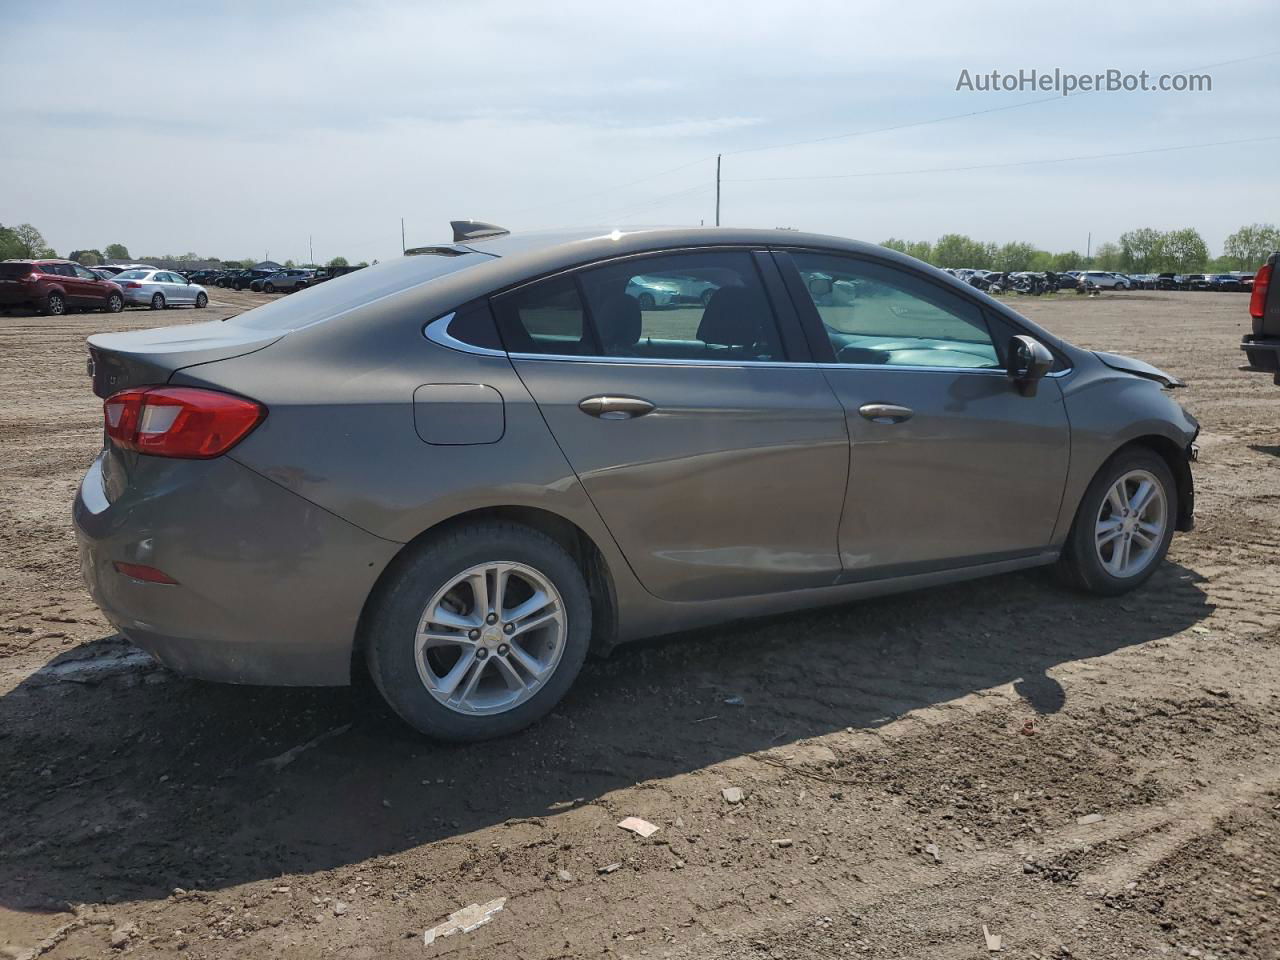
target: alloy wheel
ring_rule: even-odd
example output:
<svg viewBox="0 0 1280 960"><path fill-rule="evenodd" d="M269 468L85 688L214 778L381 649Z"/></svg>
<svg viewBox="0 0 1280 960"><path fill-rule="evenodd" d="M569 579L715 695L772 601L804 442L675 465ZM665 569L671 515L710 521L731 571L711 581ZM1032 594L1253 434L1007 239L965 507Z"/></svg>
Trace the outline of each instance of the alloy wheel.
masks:
<svg viewBox="0 0 1280 960"><path fill-rule="evenodd" d="M567 619L561 594L547 577L528 565L512 562L491 562L469 568L448 581L428 603L420 619L415 640L415 661L421 682L439 703L463 715L492 715L512 710L532 698L554 674L566 646Z"/></svg>
<svg viewBox="0 0 1280 960"><path fill-rule="evenodd" d="M48 299L47 304L47 312L51 315L59 316L65 313L65 302L63 296L56 294L51 294Z"/></svg>
<svg viewBox="0 0 1280 960"><path fill-rule="evenodd" d="M1121 579L1132 577L1142 572L1159 553L1168 521L1168 507L1165 491L1160 481L1150 471L1138 469L1125 473L1114 482L1101 503L1095 525L1095 548L1102 566L1111 576Z"/></svg>

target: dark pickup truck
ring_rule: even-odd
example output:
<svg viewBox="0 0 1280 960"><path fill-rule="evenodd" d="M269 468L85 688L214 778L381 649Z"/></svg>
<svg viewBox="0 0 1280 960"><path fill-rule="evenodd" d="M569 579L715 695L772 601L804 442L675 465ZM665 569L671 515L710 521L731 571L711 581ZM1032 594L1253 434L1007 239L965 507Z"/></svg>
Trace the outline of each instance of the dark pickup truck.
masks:
<svg viewBox="0 0 1280 960"><path fill-rule="evenodd" d="M1280 252L1272 254L1254 276L1250 307L1253 332L1243 338L1241 349L1246 352L1249 370L1272 373L1275 384L1280 385L1280 280L1276 278L1277 267L1280 262Z"/></svg>

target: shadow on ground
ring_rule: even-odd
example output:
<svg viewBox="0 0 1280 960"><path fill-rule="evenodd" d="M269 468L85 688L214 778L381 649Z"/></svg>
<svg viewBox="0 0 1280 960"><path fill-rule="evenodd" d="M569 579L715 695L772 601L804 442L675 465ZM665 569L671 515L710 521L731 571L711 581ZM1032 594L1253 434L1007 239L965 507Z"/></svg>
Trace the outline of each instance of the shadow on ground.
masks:
<svg viewBox="0 0 1280 960"><path fill-rule="evenodd" d="M914 709L1011 682L1033 710L1048 714L1062 709L1069 694L1046 673L1056 666L1184 631L1211 612L1195 573L1167 563L1142 591L1108 601L1065 592L1037 574L1021 574L632 646L588 667L568 698L546 721L521 734L489 744L453 748L424 742L384 710L366 690L297 690L219 686L137 671L89 682L68 682L43 670L0 701L0 905L23 909L62 909L69 903L164 897L175 887L211 889L287 874L311 873L396 853L515 818L543 816L643 780L665 778L749 753L848 727L875 727ZM352 726L304 752L278 772L261 762L345 724Z"/></svg>

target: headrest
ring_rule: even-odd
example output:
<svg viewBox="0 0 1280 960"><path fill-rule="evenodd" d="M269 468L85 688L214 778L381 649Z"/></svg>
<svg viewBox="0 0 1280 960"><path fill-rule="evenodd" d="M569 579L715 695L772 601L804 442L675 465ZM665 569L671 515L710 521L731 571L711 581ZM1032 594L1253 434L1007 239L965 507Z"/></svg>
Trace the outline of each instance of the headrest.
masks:
<svg viewBox="0 0 1280 960"><path fill-rule="evenodd" d="M754 345L759 339L761 331L766 329L767 318L762 313L764 305L760 299L745 288L737 286L719 288L711 297L705 309L696 334L697 338L705 343L733 347Z"/></svg>
<svg viewBox="0 0 1280 960"><path fill-rule="evenodd" d="M638 301L630 295L620 293L604 297L602 302L592 314L605 352L612 353L619 350L630 351L640 339L642 324L641 310Z"/></svg>

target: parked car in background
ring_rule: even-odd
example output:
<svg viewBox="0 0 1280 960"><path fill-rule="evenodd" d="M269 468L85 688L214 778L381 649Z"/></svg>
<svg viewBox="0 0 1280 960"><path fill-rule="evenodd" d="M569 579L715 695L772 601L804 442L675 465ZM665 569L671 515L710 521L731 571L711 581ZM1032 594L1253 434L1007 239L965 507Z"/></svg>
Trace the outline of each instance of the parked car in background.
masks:
<svg viewBox="0 0 1280 960"><path fill-rule="evenodd" d="M1249 313L1253 332L1243 337L1241 348L1246 354L1249 370L1271 373L1275 384L1280 386L1280 252L1272 254L1267 261L1252 277Z"/></svg>
<svg viewBox="0 0 1280 960"><path fill-rule="evenodd" d="M152 310L181 305L189 305L202 309L208 305L208 293L201 285L192 283L175 272L155 269L138 269L125 271L118 275L116 280L123 292L126 302L131 305L149 306Z"/></svg>
<svg viewBox="0 0 1280 960"><path fill-rule="evenodd" d="M313 286L317 284L322 283L334 278L346 275L365 268L365 267L357 265L355 266L334 266L319 268L314 272L310 285Z"/></svg>
<svg viewBox="0 0 1280 960"><path fill-rule="evenodd" d="M1192 274L1183 276L1181 284L1181 289L1192 291L1207 291L1212 289L1212 284L1208 276L1204 274Z"/></svg>
<svg viewBox="0 0 1280 960"><path fill-rule="evenodd" d="M252 289L252 285L255 280L262 281L276 272L275 270L257 269L249 269L238 272L234 277L230 287L236 290Z"/></svg>
<svg viewBox="0 0 1280 960"><path fill-rule="evenodd" d="M1175 274L1166 272L1157 275L1154 282L1154 289L1161 290L1172 290L1181 289L1181 278Z"/></svg>
<svg viewBox="0 0 1280 960"><path fill-rule="evenodd" d="M1078 275L1077 282L1083 281L1086 285L1097 289L1114 290L1123 290L1128 288L1128 281L1112 273L1100 271L1086 271Z"/></svg>
<svg viewBox="0 0 1280 960"><path fill-rule="evenodd" d="M59 316L71 310L92 309L115 313L122 310L125 302L121 287L115 282L102 276L75 262L57 259L15 260L0 261L0 308L6 312L15 307L36 310L47 315Z"/></svg>
<svg viewBox="0 0 1280 960"><path fill-rule="evenodd" d="M1142 361L1076 347L946 273L879 246L786 230L679 229L510 235L489 225L455 224L455 240L219 322L90 337L94 390L104 400L105 446L82 481L73 512L84 574L97 605L124 635L182 674L248 684L345 685L361 657L386 701L415 729L446 740L472 740L512 733L545 716L571 687L589 650L657 634L1051 564L1081 590L1112 596L1140 587L1161 565L1175 530L1191 529L1194 493L1190 462L1199 425L1167 392L1180 381ZM714 289L705 305L645 309L626 292L637 278L703 281ZM839 287L858 291L852 303L831 295Z"/></svg>
<svg viewBox="0 0 1280 960"><path fill-rule="evenodd" d="M1211 289L1223 292L1239 292L1242 288L1239 280L1236 276L1229 274L1218 274L1208 276Z"/></svg>
<svg viewBox="0 0 1280 960"><path fill-rule="evenodd" d="M250 289L267 293L289 292L309 286L313 273L309 270L298 268L289 268L253 280L250 285Z"/></svg>
<svg viewBox="0 0 1280 960"><path fill-rule="evenodd" d="M1255 277L1253 273L1242 273L1236 275L1241 290L1248 292L1252 291Z"/></svg>

